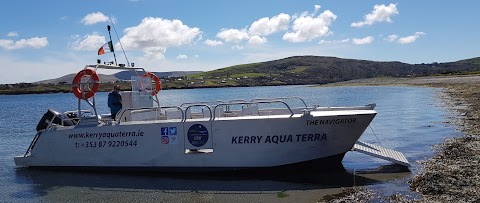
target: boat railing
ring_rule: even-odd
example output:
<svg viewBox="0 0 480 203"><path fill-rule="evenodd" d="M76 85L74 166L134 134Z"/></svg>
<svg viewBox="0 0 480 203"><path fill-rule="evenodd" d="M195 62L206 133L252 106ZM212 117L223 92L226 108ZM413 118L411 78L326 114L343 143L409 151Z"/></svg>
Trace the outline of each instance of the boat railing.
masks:
<svg viewBox="0 0 480 203"><path fill-rule="evenodd" d="M185 116L184 111L181 107L177 106L165 106L163 107L151 107L133 108L124 109L117 115L120 115L118 120L118 124L122 122L123 121L127 121L125 114L126 112L130 112L131 113L135 111L143 111L141 110L148 111L158 111L170 109L177 109L180 113L181 117L181 121L183 121L185 120Z"/></svg>
<svg viewBox="0 0 480 203"><path fill-rule="evenodd" d="M231 100L227 102L222 103L224 104L229 103L235 103L233 104L240 102L247 102L246 100L242 99L234 99L236 100ZM226 105L225 107L225 111L228 112L234 111L232 110L230 105Z"/></svg>
<svg viewBox="0 0 480 203"><path fill-rule="evenodd" d="M236 100L231 100L228 102L226 103L230 103L243 102L248 102L246 100L242 99L234 99Z"/></svg>
<svg viewBox="0 0 480 203"><path fill-rule="evenodd" d="M294 114L294 113L290 107L286 102L279 100L267 100L269 101L265 101L247 102L238 102L222 103L215 106L213 112L215 112L215 113L212 120L215 120L216 116L217 108L225 106L238 105L245 105L249 106L263 104L282 104L286 106L287 111L292 115L289 116L293 116ZM224 114L226 113L227 114L232 113L234 112L225 111ZM271 113L271 108L270 111Z"/></svg>
<svg viewBox="0 0 480 203"><path fill-rule="evenodd" d="M186 103L182 106L151 107L135 108L122 109L118 114L118 123L130 121L160 120L181 119L181 123L189 119L207 118L211 121L214 120L218 117L232 117L252 115L262 116L267 115L281 115L290 114L291 117L296 113L285 101L279 100L260 100L253 102L247 102L243 100L236 100L225 103L221 103L214 105L208 105L209 102L201 103ZM160 111L160 114L151 115L139 120L133 118L134 113L141 113L150 112L153 111ZM263 104L276 105L276 106L281 105L286 107L284 108L268 108L260 109L259 106ZM191 112L194 107L201 107L201 112ZM230 110L235 106L241 106L241 110ZM168 109L176 109L173 111L168 111Z"/></svg>
<svg viewBox="0 0 480 203"><path fill-rule="evenodd" d="M31 151L35 145L43 131L38 131L35 136L30 145L27 149L26 154L25 152L24 157L28 156L28 155Z"/></svg>
<svg viewBox="0 0 480 203"><path fill-rule="evenodd" d="M251 102L264 101L274 101L283 100L281 101L286 100L300 100L303 104L304 106L308 108L308 107L305 101L300 97L277 97L275 98L256 98L252 100L251 101Z"/></svg>
<svg viewBox="0 0 480 203"><path fill-rule="evenodd" d="M179 106L182 107L193 105L215 105L219 103L224 103L224 101L219 100L217 101L211 101L199 102L183 103Z"/></svg>
<svg viewBox="0 0 480 203"><path fill-rule="evenodd" d="M192 117L186 114L191 114L191 108L194 107L203 107L202 110L202 116L203 114L204 116L203 111L205 108L208 109L209 120L212 120L212 111L210 107L211 106L209 106L205 104L195 104L191 105L187 107L186 108L184 113L185 113L183 122L184 121L189 118Z"/></svg>

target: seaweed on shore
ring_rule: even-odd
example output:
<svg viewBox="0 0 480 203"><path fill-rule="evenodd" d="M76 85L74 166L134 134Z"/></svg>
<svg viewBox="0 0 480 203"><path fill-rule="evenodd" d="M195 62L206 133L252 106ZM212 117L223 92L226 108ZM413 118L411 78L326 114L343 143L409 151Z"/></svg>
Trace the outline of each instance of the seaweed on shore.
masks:
<svg viewBox="0 0 480 203"><path fill-rule="evenodd" d="M423 169L414 179L410 181L411 189L421 193L427 201L436 201L455 202L460 201L469 202L480 201L480 139L479 134L480 124L478 119L480 115L479 108L480 95L477 91L480 89L480 84L456 84L447 86L447 93L456 104L466 103L467 107L467 112L461 113L465 117L460 118L460 128L466 135L462 137L448 139L443 143L435 147L437 155L428 160L422 162Z"/></svg>
<svg viewBox="0 0 480 203"><path fill-rule="evenodd" d="M352 188L342 188L342 190L340 193L332 195L327 195L322 198L319 202L331 203L350 202L371 202L373 199L379 197L371 190L369 190L363 187L356 187Z"/></svg>
<svg viewBox="0 0 480 203"><path fill-rule="evenodd" d="M424 195L427 200L456 201L460 200L469 202L479 200L480 196L480 169L479 165L480 157L480 137L466 136L459 138L453 138L446 141L442 145L436 146L438 154L432 158L422 163L425 167L420 174L415 177L410 183L412 189Z"/></svg>
<svg viewBox="0 0 480 203"><path fill-rule="evenodd" d="M388 80L388 84L409 85L415 85L435 87L441 87L447 95L444 101L448 103L448 108L461 117L454 122L466 136L451 138L446 140L441 144L435 146L434 149L437 153L433 158L420 162L423 168L413 179L409 181L411 189L421 194L423 199L413 199L401 194L396 194L378 199L374 199L372 195L366 196L365 191L375 195L375 191L363 189L350 190L349 192L343 192L339 195L326 197L322 202L371 202L377 200L383 202L480 202L480 83L478 77L470 78L457 78L454 80L424 80L413 79L409 80L397 81ZM361 84L368 84L368 81L360 83ZM374 80L373 85L379 85ZM467 108L458 108L464 106ZM458 118L457 115L452 118Z"/></svg>

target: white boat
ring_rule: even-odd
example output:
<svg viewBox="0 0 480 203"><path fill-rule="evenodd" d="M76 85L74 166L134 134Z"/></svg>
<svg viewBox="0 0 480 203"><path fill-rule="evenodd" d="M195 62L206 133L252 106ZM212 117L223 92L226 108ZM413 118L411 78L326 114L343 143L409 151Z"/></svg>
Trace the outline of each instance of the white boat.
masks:
<svg viewBox="0 0 480 203"><path fill-rule="evenodd" d="M376 115L375 104L355 107L329 107L309 106L300 98L271 98L248 101L243 100L189 103L176 106L161 106L157 96L160 80L154 75L138 67L97 64L87 66L77 74L72 90L78 98L78 110L61 113L51 110L47 111L37 127L37 133L24 155L13 158L17 166L26 167L103 168L119 168L173 171L223 170L246 169L296 168L300 167L325 169L342 167L341 162L345 154L353 149L362 152L370 150L367 154L381 156L382 149L363 145L357 141ZM117 114L117 120L112 120L110 115L101 115L97 113L95 102L95 92L98 88L99 79L95 72L99 69L126 69L135 71L138 76L132 78L132 91L122 92L123 109ZM304 106L296 107L289 105L289 99L298 99ZM81 110L81 102L85 102L91 106L91 110ZM403 157L401 164L408 165L408 161ZM387 154L383 157L393 157Z"/></svg>

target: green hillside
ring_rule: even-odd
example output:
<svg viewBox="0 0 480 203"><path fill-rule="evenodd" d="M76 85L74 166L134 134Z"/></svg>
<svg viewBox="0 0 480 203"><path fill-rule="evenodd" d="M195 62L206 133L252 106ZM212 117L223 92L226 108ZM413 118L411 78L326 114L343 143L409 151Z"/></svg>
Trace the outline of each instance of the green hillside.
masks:
<svg viewBox="0 0 480 203"><path fill-rule="evenodd" d="M378 77L411 77L435 75L466 74L473 74L480 73L480 57L462 60L456 62L421 64L410 64L399 62L380 62L364 60L346 59L334 57L312 56L296 56L288 58L258 63L246 64L239 65L178 77L162 77L162 89L198 88L221 87L251 86L323 84L356 79ZM0 94L48 93L53 92L69 92L72 86L68 84L42 84L20 83L21 84L0 85ZM100 86L100 91L109 91L115 83L105 83ZM126 91L130 87L130 83L124 81L122 86Z"/></svg>
<svg viewBox="0 0 480 203"><path fill-rule="evenodd" d="M480 65L480 57L476 57L476 58L467 59L458 61L456 62L460 63L475 64Z"/></svg>
<svg viewBox="0 0 480 203"><path fill-rule="evenodd" d="M382 77L409 77L448 74L461 74L480 71L480 58L469 59L456 62L423 64L410 64L399 62L380 62L364 60L345 59L334 57L312 56L296 56L283 59L265 62L239 65L224 68L196 74L188 75L180 80L170 80L165 85L172 88L185 88L206 87L229 86L247 86L270 85L322 84L363 78Z"/></svg>

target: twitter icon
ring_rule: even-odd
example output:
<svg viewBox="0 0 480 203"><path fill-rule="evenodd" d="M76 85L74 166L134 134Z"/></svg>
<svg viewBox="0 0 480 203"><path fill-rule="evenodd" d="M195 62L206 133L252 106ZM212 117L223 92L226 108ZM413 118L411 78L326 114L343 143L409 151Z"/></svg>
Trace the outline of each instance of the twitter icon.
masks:
<svg viewBox="0 0 480 203"><path fill-rule="evenodd" d="M175 127L170 127L169 129L170 135L177 135L177 128Z"/></svg>

